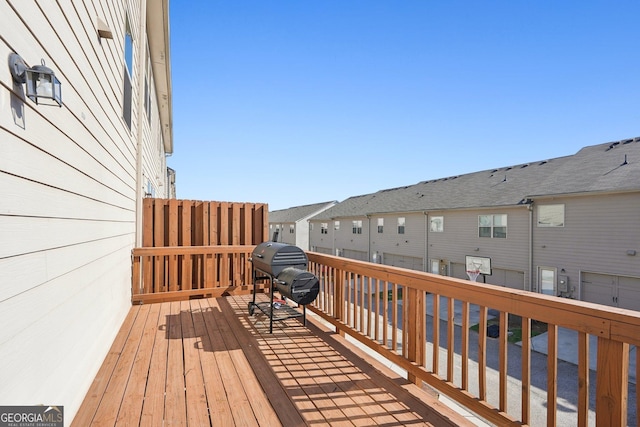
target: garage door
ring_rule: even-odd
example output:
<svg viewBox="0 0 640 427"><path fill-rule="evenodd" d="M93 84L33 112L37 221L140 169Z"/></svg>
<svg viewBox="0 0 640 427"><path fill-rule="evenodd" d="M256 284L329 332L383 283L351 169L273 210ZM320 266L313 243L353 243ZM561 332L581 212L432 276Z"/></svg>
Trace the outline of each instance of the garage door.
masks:
<svg viewBox="0 0 640 427"><path fill-rule="evenodd" d="M583 272L582 275L582 300L599 304L635 310L640 311L640 278Z"/></svg>
<svg viewBox="0 0 640 427"><path fill-rule="evenodd" d="M343 249L342 254L343 257L356 260L367 261L368 259L367 252L354 250L347 249Z"/></svg>
<svg viewBox="0 0 640 427"><path fill-rule="evenodd" d="M423 271L423 259L416 257L404 256L386 253L383 253L383 264L399 267L421 271Z"/></svg>

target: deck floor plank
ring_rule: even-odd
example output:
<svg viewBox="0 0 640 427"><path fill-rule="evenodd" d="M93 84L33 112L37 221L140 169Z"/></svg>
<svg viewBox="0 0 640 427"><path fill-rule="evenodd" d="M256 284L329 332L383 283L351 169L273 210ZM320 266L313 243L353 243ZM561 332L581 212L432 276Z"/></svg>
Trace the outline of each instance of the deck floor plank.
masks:
<svg viewBox="0 0 640 427"><path fill-rule="evenodd" d="M233 425L233 418L231 410L224 387L221 387L222 379L217 363L213 345L208 330L215 329L215 324L213 319L214 315L211 308L205 300L199 301L196 300L191 303L200 308L196 312L202 320L195 323L195 329L196 333L201 339L202 346L201 361L201 366L204 377L204 382L209 408L209 413L212 420L216 420L221 425Z"/></svg>
<svg viewBox="0 0 640 427"><path fill-rule="evenodd" d="M118 413L116 424L125 426L132 420L140 420L141 416L147 382L147 378L151 361L160 311L160 305L150 305L143 332L135 358L129 380L122 399L122 404Z"/></svg>
<svg viewBox="0 0 640 427"><path fill-rule="evenodd" d="M72 423L72 427L84 427L92 424L99 405L103 398L116 366L118 360L123 351L133 324L139 312L140 306L136 306L131 308L114 340L108 353L104 360L85 397L81 406L81 409L75 417Z"/></svg>
<svg viewBox="0 0 640 427"><path fill-rule="evenodd" d="M191 307L188 301L182 301L180 311L181 315L184 358L185 396L186 400L187 420L188 425L199 426L204 426L209 424L209 418L207 402L202 366L200 358L201 353L200 348L201 345L195 332L195 322L204 322L196 309Z"/></svg>
<svg viewBox="0 0 640 427"><path fill-rule="evenodd" d="M160 312L158 318L158 324L156 328L154 345L150 364L140 422L140 426L148 426L152 427L162 425L164 417L164 412L165 394L167 371L167 356L169 340L167 338L166 323L170 313L170 304L160 304Z"/></svg>
<svg viewBox="0 0 640 427"><path fill-rule="evenodd" d="M253 411L255 418L259 425L264 426L276 426L280 424L278 417L254 373L254 370L249 363L237 337L237 335L231 328L228 317L222 316L219 326L225 344L228 349L233 349L229 353L234 365L236 371ZM219 310L218 301L209 300L209 304L216 304ZM237 323L237 318L231 318L231 323Z"/></svg>
<svg viewBox="0 0 640 427"><path fill-rule="evenodd" d="M104 425L108 426L115 425L118 413L122 405L124 393L130 377L134 362L144 330L150 307L148 306L142 306L131 328L121 355L119 357L112 375L96 413L92 425Z"/></svg>
<svg viewBox="0 0 640 427"><path fill-rule="evenodd" d="M417 393L418 387L387 371L363 352L354 348L342 337L309 318L304 326L299 318L274 322L273 333L269 333L269 321L264 315L248 315L247 305L252 296L231 296L222 298L197 299L179 302L168 302L132 307L74 421L73 426L105 425L184 426L221 425L273 426L448 425L469 425L462 416L453 416L432 395Z"/></svg>
<svg viewBox="0 0 640 427"><path fill-rule="evenodd" d="M167 368L165 398L165 407L164 426L186 426L186 409L185 392L184 369L183 353L181 312L180 311L180 301L175 301L170 303L171 307L170 316L167 326L168 339L169 343L167 358Z"/></svg>

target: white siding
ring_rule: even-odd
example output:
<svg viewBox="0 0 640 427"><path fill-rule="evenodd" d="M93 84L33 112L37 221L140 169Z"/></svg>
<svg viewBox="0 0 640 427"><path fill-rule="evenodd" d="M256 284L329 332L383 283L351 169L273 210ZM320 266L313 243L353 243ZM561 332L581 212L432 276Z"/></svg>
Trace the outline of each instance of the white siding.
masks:
<svg viewBox="0 0 640 427"><path fill-rule="evenodd" d="M65 406L65 421L70 423L105 356L130 306L131 250L135 242L139 75L135 71L133 76L132 129L128 129L122 117L123 39L126 7L122 2L106 4L97 0L80 2L41 2L0 0L0 58L16 52L30 65L37 65L42 57L62 83L63 108L39 105L24 99L23 87L13 83L8 66L0 66L0 265L0 402L5 405L57 404ZM145 173L159 177L155 184L160 187L166 179L164 155L157 109L154 102L151 127L142 111ZM134 36L134 71L138 65L137 49L147 44L145 36L140 34L140 5L135 1L128 1ZM114 40L98 39L96 31L97 15L107 22L113 32Z"/></svg>

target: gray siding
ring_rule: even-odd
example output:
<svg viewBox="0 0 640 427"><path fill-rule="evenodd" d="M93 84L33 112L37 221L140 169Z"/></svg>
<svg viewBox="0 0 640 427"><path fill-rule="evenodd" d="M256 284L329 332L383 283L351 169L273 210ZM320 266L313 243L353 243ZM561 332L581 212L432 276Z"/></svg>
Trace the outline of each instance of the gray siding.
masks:
<svg viewBox="0 0 640 427"><path fill-rule="evenodd" d="M440 212L431 212L429 216L444 216L444 232L428 232L428 259L441 259L448 263L458 263L462 265L461 269L452 268L452 276L466 278L464 264L466 255L478 256L491 258L492 270L514 270L521 273L527 278L529 269L529 212L526 207L506 208L502 207L488 210L467 210ZM486 214L507 214L507 239L478 237L478 216ZM523 284L519 277L503 274L504 280L487 278L487 282L518 289L523 289ZM514 279L517 283L509 283Z"/></svg>
<svg viewBox="0 0 640 427"><path fill-rule="evenodd" d="M633 256L627 255L627 251L632 250L640 252L640 193L625 193L567 197L542 200L537 200L535 205L548 204L565 204L565 227L534 227L533 258L535 266L556 267L559 273L568 276L573 298L579 298L579 289L580 271L592 272L640 277L640 254ZM537 223L537 209L534 209L534 223ZM536 276L533 283L538 283Z"/></svg>

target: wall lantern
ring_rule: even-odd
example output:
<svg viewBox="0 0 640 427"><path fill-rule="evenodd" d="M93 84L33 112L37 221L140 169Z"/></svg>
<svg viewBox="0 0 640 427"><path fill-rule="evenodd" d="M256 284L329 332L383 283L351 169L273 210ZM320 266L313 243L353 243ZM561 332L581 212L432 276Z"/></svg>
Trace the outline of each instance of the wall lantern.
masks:
<svg viewBox="0 0 640 427"><path fill-rule="evenodd" d="M42 60L40 65L29 67L18 54L12 53L9 57L9 64L13 80L17 83L22 84L26 84L26 96L38 105L55 105L62 107L61 90L61 83L55 76L54 71L45 66L44 59Z"/></svg>

